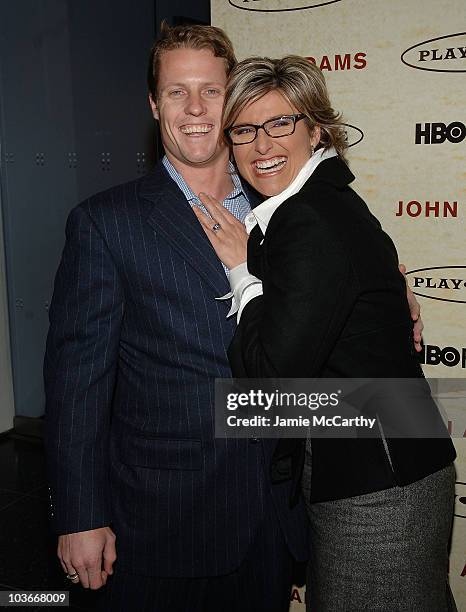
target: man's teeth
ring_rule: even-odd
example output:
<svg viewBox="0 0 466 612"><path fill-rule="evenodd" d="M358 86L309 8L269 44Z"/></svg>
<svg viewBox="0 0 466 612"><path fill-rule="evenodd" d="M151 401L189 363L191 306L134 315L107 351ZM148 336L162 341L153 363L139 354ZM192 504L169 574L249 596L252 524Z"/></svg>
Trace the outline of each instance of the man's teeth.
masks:
<svg viewBox="0 0 466 612"><path fill-rule="evenodd" d="M263 174L269 172L275 171L282 168L285 164L288 158L285 157L277 157L266 160L259 160L254 163L256 169L258 173Z"/></svg>
<svg viewBox="0 0 466 612"><path fill-rule="evenodd" d="M203 133L207 133L211 131L213 126L204 124L205 125L202 125L182 126L180 129L182 133L186 134Z"/></svg>

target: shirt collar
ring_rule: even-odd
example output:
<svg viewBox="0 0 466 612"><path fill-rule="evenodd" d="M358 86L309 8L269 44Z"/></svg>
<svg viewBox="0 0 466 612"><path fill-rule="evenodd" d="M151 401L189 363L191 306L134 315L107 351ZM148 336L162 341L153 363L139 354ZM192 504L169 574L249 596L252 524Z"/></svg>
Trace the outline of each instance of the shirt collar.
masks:
<svg viewBox="0 0 466 612"><path fill-rule="evenodd" d="M241 181L236 169L233 163L229 160L228 167L228 172L230 173L232 180L234 189L227 197L226 199L233 199L237 197L242 194L246 197L246 195L243 189Z"/></svg>
<svg viewBox="0 0 466 612"><path fill-rule="evenodd" d="M175 168L166 155L162 159L163 164L170 176L175 182L183 193L187 200L191 204L200 202L198 196L195 194L179 172ZM231 161L229 161L227 172L229 172L231 176L233 185L233 190L225 199L227 200L236 198L241 195L246 196L242 186L241 181L234 165Z"/></svg>
<svg viewBox="0 0 466 612"><path fill-rule="evenodd" d="M266 230L272 216L275 211L282 203L293 195L299 192L303 186L321 162L326 159L337 156L337 153L334 147L317 150L304 165L290 185L277 195L270 197L253 209L252 214L248 216L245 223L248 234L257 223L265 236Z"/></svg>

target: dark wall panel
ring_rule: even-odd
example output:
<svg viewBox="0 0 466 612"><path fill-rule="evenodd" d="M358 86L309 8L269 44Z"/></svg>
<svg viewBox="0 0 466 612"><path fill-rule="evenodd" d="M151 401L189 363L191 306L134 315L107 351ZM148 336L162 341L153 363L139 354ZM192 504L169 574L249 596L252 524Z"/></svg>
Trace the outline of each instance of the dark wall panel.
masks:
<svg viewBox="0 0 466 612"><path fill-rule="evenodd" d="M155 5L155 14L157 31L159 31L160 22L164 19L170 24L174 24L176 17L182 17L208 24L210 24L210 0L198 0L195 2L189 2L186 0L156 0Z"/></svg>
<svg viewBox="0 0 466 612"><path fill-rule="evenodd" d="M37 416L43 413L42 364L45 339L48 326L47 308L51 296L53 279L64 242L64 223L69 210L81 200L92 193L136 177L146 170L144 162L153 158L154 127L148 105L145 79L148 53L154 37L154 0L142 0L132 3L122 0L40 0L16 0L0 3L0 106L1 182L15 403L17 415Z"/></svg>

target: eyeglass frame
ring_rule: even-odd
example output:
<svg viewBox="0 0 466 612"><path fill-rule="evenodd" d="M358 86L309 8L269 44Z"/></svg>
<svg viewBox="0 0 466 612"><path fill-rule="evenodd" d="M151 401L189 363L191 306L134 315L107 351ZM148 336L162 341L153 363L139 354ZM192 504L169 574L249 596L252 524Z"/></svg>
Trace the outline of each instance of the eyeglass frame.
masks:
<svg viewBox="0 0 466 612"><path fill-rule="evenodd" d="M266 134L271 138L279 138L288 136L292 135L295 131L297 122L302 119L306 118L306 114L298 113L297 114L287 115L282 115L275 117L270 118L260 125L254 124L240 124L232 126L223 130L224 134L227 139L232 146L239 146L253 143L257 138L259 129L263 129ZM277 136L273 136L268 133L264 126L268 123L275 120L283 118L293 118L293 128L290 133ZM253 139L247 142L238 143L234 143L230 135L231 130L239 127L251 127L255 128L255 134Z"/></svg>

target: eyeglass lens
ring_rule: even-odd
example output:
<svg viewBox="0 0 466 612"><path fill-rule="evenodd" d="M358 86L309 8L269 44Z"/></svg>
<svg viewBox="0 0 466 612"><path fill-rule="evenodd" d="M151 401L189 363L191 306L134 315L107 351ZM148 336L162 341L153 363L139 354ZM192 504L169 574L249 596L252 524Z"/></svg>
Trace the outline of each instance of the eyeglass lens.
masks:
<svg viewBox="0 0 466 612"><path fill-rule="evenodd" d="M275 118L265 122L263 125L257 128L253 125L244 125L232 128L229 133L234 144L245 144L253 141L256 137L258 128L262 127L267 134L272 137L278 137L290 135L294 132L295 116L282 116L284 117Z"/></svg>

